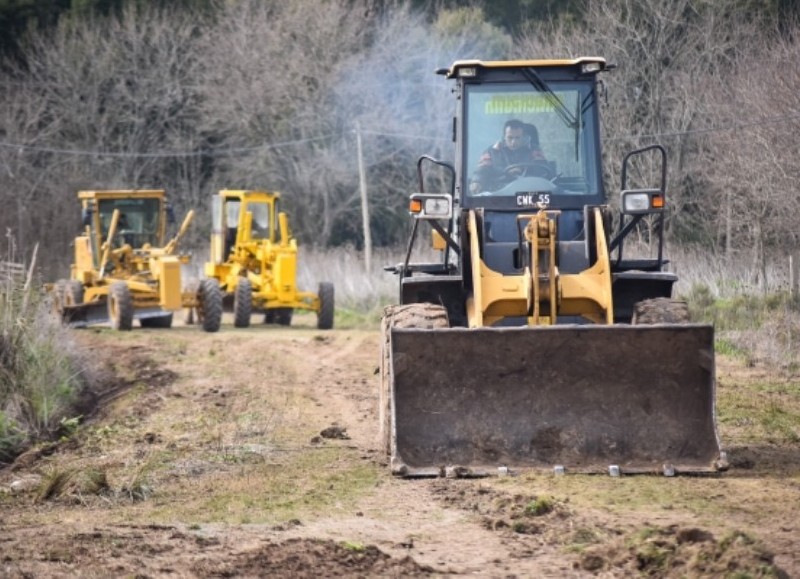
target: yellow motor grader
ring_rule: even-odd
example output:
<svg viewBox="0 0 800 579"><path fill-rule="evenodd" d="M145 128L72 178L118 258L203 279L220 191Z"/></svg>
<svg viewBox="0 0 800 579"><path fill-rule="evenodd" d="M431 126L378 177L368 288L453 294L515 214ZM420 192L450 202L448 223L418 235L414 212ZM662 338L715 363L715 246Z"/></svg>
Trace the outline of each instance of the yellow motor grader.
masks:
<svg viewBox="0 0 800 579"><path fill-rule="evenodd" d="M188 229L193 217L192 210L188 213L175 237L166 242L167 224L176 221L163 190L103 190L99 191L80 191L78 195L82 209L83 232L74 241L75 260L71 267L70 279L62 279L52 285L57 310L66 322L73 326L110 322L114 329L131 330L134 319L138 319L142 327L167 328L172 325L173 314L190 302L202 313L204 331L215 331L219 328L222 312L221 291L212 284L203 285L196 294L182 291L181 265L189 262L189 256L177 254L178 242Z"/></svg>
<svg viewBox="0 0 800 579"><path fill-rule="evenodd" d="M212 198L212 225L210 261L206 263L204 272L207 279L217 282L222 291L225 308L233 311L234 327L249 327L253 311L264 313L264 322L289 326L295 309L316 312L318 329L332 329L334 321L334 285L329 282L320 282L317 294L298 290L297 284L297 242L291 235L286 214L278 210L280 194L276 192L225 189Z"/></svg>
<svg viewBox="0 0 800 579"><path fill-rule="evenodd" d="M714 327L689 323L686 304L671 298L677 276L668 270L662 249L666 198L666 150L657 144L628 153L623 159L618 213L609 208L602 178L598 75L611 67L599 56L564 60L460 61L438 72L455 83L454 164L424 156L418 161L419 191L410 197L410 211L415 221L404 262L386 269L400 275L399 305L387 307L382 323L380 414L382 444L395 474L402 476L476 476L526 469L545 469L554 472L660 473L705 472L727 468L715 426ZM433 247L441 251L442 259L431 264L409 261L421 222L430 224ZM630 257L622 251L632 231L649 241L649 255ZM527 147L524 160L503 167L501 156L519 146ZM424 191L425 182L434 182L429 171L452 188L444 193ZM637 169L637 188L628 184Z"/></svg>

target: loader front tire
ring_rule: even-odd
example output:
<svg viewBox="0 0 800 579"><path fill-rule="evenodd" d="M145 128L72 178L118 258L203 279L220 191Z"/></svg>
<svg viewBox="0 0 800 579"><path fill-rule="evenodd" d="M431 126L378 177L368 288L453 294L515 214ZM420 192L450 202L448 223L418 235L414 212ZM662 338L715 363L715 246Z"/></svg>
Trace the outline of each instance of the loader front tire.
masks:
<svg viewBox="0 0 800 579"><path fill-rule="evenodd" d="M683 324L690 323L690 318L687 303L669 298L654 298L635 303L631 323L633 325L674 324Z"/></svg>
<svg viewBox="0 0 800 579"><path fill-rule="evenodd" d="M318 329L327 330L332 329L334 324L334 317L335 309L334 302L335 294L333 284L329 282L321 282L318 289L318 293L320 304L320 309L317 315L317 325Z"/></svg>
<svg viewBox="0 0 800 579"><path fill-rule="evenodd" d="M108 305L108 315L113 329L121 331L130 331L132 328L134 311L133 300L128 285L123 282L115 282L110 285L109 289L107 305Z"/></svg>
<svg viewBox="0 0 800 579"><path fill-rule="evenodd" d="M249 279L241 277L238 281L234 294L234 302L233 306L234 318L234 326L238 328L244 328L249 327L251 319L252 309L252 286Z"/></svg>
<svg viewBox="0 0 800 579"><path fill-rule="evenodd" d="M220 328L222 317L222 293L218 281L213 278L202 280L198 294L198 299L199 305L197 309L198 318L202 325L202 329L207 332L217 332Z"/></svg>
<svg viewBox="0 0 800 579"><path fill-rule="evenodd" d="M391 457L392 447L392 425L393 391L391 367L391 328L411 328L430 329L449 328L449 323L446 310L443 306L427 303L412 304L389 306L385 308L381 322L381 342L379 408L380 449L387 457Z"/></svg>

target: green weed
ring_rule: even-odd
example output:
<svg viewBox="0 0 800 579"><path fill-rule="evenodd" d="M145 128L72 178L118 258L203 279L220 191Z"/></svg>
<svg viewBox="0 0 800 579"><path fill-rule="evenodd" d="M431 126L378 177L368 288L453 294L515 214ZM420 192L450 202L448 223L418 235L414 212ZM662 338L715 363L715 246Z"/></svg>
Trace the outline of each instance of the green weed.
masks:
<svg viewBox="0 0 800 579"><path fill-rule="evenodd" d="M541 516L550 512L554 509L556 502L552 497L539 497L527 504L524 510L524 514L531 516Z"/></svg>
<svg viewBox="0 0 800 579"><path fill-rule="evenodd" d="M73 406L91 378L83 354L79 352L67 330L53 313L50 297L37 289L24 285L22 281L11 279L0 284L0 409L0 462L8 462L28 444L57 437L72 425Z"/></svg>

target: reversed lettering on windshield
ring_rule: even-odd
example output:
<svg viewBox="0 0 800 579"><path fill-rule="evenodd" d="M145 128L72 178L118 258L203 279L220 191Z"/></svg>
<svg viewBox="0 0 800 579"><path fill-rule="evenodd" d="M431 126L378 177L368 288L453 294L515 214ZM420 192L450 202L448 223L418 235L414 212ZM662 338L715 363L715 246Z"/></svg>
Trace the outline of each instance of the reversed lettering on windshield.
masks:
<svg viewBox="0 0 800 579"><path fill-rule="evenodd" d="M484 113L488 115L503 115L528 113L549 112L554 111L553 97L543 94L512 93L508 94L495 95L485 103Z"/></svg>
<svg viewBox="0 0 800 579"><path fill-rule="evenodd" d="M524 194L518 194L516 197L517 206L523 207L542 206L548 206L550 203L550 193L526 193Z"/></svg>

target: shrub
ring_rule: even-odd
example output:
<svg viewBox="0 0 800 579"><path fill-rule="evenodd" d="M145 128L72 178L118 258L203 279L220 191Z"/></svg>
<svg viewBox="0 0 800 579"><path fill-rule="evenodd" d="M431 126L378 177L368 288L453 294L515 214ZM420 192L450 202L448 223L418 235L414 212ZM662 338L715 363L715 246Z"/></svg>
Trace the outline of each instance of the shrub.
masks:
<svg viewBox="0 0 800 579"><path fill-rule="evenodd" d="M0 463L9 462L27 446L57 436L65 420L73 418L73 405L86 385L87 368L69 332L52 313L52 306L48 297L21 279L9 277L0 282Z"/></svg>

